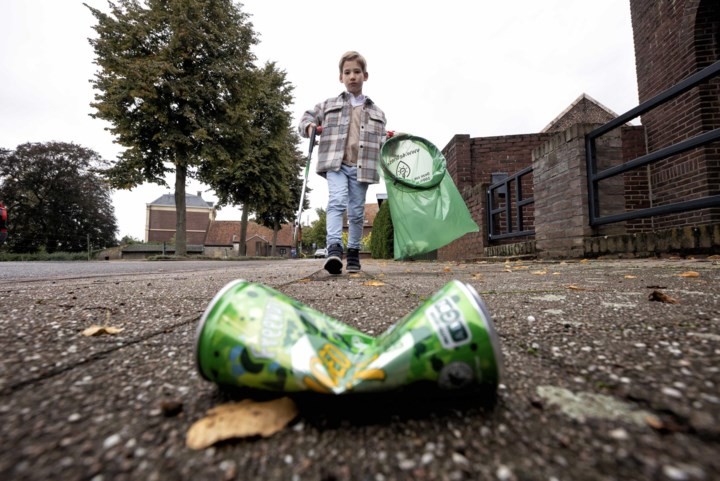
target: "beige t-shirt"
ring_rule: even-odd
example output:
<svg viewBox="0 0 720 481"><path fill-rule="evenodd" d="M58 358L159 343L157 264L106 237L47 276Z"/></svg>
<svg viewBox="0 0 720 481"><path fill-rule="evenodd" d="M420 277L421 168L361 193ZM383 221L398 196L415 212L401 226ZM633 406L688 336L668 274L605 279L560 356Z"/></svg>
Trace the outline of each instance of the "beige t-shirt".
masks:
<svg viewBox="0 0 720 481"><path fill-rule="evenodd" d="M363 108L361 104L357 106L353 107L348 133L347 142L345 147L345 151L342 163L347 165L354 166L356 165L358 157L360 134L360 121Z"/></svg>

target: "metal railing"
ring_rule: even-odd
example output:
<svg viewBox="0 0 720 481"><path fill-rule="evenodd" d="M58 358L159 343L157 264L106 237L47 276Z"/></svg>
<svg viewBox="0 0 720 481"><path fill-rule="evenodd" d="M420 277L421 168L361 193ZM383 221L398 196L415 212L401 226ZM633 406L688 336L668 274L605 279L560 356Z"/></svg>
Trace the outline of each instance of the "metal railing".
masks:
<svg viewBox="0 0 720 481"><path fill-rule="evenodd" d="M677 84L586 135L585 142L590 226L595 226L667 214L720 206L720 195L712 195L701 198L635 210L613 215L600 216L599 182L603 180L693 149L720 140L720 129L714 129L619 165L598 172L595 140L599 137L637 117L675 98L691 89L720 75L720 60L706 68L694 74Z"/></svg>
<svg viewBox="0 0 720 481"><path fill-rule="evenodd" d="M531 165L514 174L489 186L487 190L487 236L490 241L502 239L535 235L535 229L525 229L523 217L523 209L534 203L534 197L523 198L522 183L522 177L530 174L534 171ZM506 229L504 233L499 233L494 221L504 214L506 222ZM505 204L495 208L494 198L496 194L505 191ZM514 200L511 194L511 186L514 182Z"/></svg>

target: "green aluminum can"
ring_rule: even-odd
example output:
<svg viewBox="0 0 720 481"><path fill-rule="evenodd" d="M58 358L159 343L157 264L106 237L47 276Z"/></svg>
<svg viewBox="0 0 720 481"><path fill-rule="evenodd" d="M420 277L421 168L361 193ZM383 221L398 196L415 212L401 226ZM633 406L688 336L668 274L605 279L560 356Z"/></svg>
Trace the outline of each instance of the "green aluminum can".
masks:
<svg viewBox="0 0 720 481"><path fill-rule="evenodd" d="M221 384L289 392L310 391L332 394L396 390L417 383L429 384L448 391L476 386L496 387L500 379L502 364L499 342L486 307L473 287L459 281L450 282L384 333L375 339L267 286L239 280L226 285L213 299L202 316L197 332L195 354L198 370L205 379Z"/></svg>

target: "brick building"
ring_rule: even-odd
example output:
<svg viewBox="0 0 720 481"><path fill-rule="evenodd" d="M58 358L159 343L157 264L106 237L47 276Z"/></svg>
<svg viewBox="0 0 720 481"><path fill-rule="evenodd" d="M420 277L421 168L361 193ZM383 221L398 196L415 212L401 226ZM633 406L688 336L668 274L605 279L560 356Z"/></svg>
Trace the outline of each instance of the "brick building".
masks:
<svg viewBox="0 0 720 481"><path fill-rule="evenodd" d="M165 194L146 206L146 215L145 243L157 242L167 242L175 237L176 213L174 194ZM197 195L186 194L186 244L203 245L209 224L215 217L215 211L213 207L213 203L203 200L199 191Z"/></svg>
<svg viewBox="0 0 720 481"><path fill-rule="evenodd" d="M676 0L671 2L652 0L631 0L630 4L634 39L639 99L642 103L720 59L720 3L716 0ZM715 78L711 83L694 88L667 105L644 114L641 120L646 132L648 153L677 142L720 127L720 78ZM651 166L649 176L652 193L651 202L657 204L720 194L720 147L712 144ZM706 209L698 211L672 215L654 219L655 227L690 225L720 221L720 209Z"/></svg>
<svg viewBox="0 0 720 481"><path fill-rule="evenodd" d="M479 232L468 234L438 251L438 258L444 260L482 256L486 241L487 231L486 224L487 214L486 190L496 180L513 174L533 165L533 151L549 141L563 131L575 124L604 123L616 117L615 113L588 95L584 93L555 118L540 133L474 138L467 135L456 135L442 151L446 158L448 171L465 199L467 206L476 222L481 228ZM534 209L531 204L523 213L526 228L534 229ZM531 176L523 181L523 197L532 197L534 192ZM569 187L558 184L559 196ZM518 239L510 239L499 243L515 243ZM509 196L513 199L514 193L510 191ZM496 199L502 203L505 199Z"/></svg>
<svg viewBox="0 0 720 481"><path fill-rule="evenodd" d="M221 221L215 220L210 222L205 242L205 255L215 257L230 257L239 255L241 225L241 221ZM270 256L272 248L273 230L260 225L253 221L248 221L246 237L246 256ZM292 244L292 233L293 227L289 224L284 224L278 232L276 242L276 256L285 257L290 257Z"/></svg>
<svg viewBox="0 0 720 481"><path fill-rule="evenodd" d="M698 241L698 232L720 233L720 208L709 208L682 213L661 215L590 228L588 219L587 178L585 167L585 134L618 116L587 95L582 95L540 133L497 137L473 138L457 134L443 150L449 171L482 231L464 237L439 250L438 259L458 259L484 256L488 247L488 187L496 180L530 166L532 174L521 179L523 198L534 197L534 201L521 214L526 226L537 233L526 239L530 250L546 251L561 256L576 256L598 251L597 246L610 236L627 236L611 242L613 249L652 253L662 249L692 246L713 249L719 244L715 237ZM693 74L720 60L720 3L716 0L630 0L640 104L669 89ZM712 196L720 194L720 148L716 142L603 181L601 216ZM641 126L625 125L598 139L598 169L615 166L720 127L720 77L710 82L693 88L666 104L641 115ZM686 228L684 241L639 246L634 243L650 234ZM507 192L491 202L500 204L514 202L514 192ZM493 241L491 245L518 244L518 238ZM508 221L501 216L492 218L502 227ZM675 232L670 237L681 239Z"/></svg>

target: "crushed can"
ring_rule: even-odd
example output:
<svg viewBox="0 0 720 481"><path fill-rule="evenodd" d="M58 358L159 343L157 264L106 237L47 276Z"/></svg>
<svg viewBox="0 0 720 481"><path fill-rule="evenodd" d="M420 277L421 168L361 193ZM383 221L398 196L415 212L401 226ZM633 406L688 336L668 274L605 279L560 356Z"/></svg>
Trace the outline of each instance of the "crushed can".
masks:
<svg viewBox="0 0 720 481"><path fill-rule="evenodd" d="M487 309L476 291L469 285L456 280L449 283L378 337L369 336L267 286L237 279L225 286L212 300L201 317L196 333L195 357L198 370L203 378L218 384L287 392L309 391L330 394L389 391L420 383L433 385L442 390L454 390L477 386L496 388L500 381L502 362L499 341Z"/></svg>

